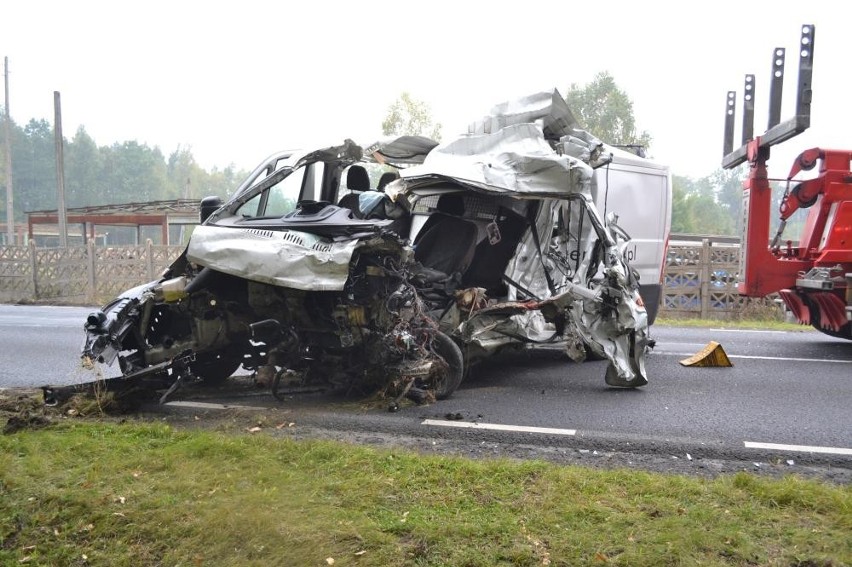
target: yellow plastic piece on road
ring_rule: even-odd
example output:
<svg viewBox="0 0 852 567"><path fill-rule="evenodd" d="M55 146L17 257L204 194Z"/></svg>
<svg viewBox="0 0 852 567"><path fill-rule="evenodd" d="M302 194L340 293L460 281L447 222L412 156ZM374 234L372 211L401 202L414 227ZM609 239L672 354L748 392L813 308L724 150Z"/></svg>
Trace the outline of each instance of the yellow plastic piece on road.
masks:
<svg viewBox="0 0 852 567"><path fill-rule="evenodd" d="M724 350L720 343L711 340L702 350L692 356L680 361L680 364L684 366L707 367L732 367L733 365Z"/></svg>

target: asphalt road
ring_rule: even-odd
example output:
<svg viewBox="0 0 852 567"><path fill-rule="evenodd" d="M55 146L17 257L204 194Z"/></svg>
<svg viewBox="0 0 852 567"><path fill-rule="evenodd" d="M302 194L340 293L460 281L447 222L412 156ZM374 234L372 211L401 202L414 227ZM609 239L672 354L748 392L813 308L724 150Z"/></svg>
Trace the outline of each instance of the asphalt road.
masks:
<svg viewBox="0 0 852 567"><path fill-rule="evenodd" d="M572 363L558 351L540 351L496 358L475 368L452 398L425 407L407 406L397 413L345 404L319 396L298 395L281 404L263 391L234 396L206 396L204 402L255 406L285 406L306 426L357 432L366 437L397 435L429 440L436 446L459 438L485 447L528 446L561 450L568 446L584 454L591 451L644 452L690 461L694 458L786 459L852 467L852 342L832 338L813 331L784 332L656 327L651 331L658 344L647 360L650 385L637 390L610 389L604 383L605 362ZM0 387L72 384L91 377L80 368L78 355L87 308L0 305ZM734 364L733 368L683 368L677 361L700 350L709 340L720 342Z"/></svg>
<svg viewBox="0 0 852 567"><path fill-rule="evenodd" d="M64 385L89 378L81 372L79 354L83 341L83 324L86 317L93 309L76 307L5 305L0 305L0 387L40 386L45 384Z"/></svg>

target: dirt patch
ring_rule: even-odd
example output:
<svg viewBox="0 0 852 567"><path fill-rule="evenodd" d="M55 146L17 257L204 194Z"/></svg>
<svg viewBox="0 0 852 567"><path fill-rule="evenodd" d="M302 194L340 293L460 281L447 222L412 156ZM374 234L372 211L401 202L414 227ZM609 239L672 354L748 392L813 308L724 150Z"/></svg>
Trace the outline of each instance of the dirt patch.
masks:
<svg viewBox="0 0 852 567"><path fill-rule="evenodd" d="M120 420L121 412L119 406L110 400L97 398L82 393L73 395L56 406L45 406L42 390L38 389L22 388L20 389L0 389L0 423L3 423L3 434L12 434L28 429L34 429L46 427L62 419L69 418L96 418L100 420L113 417Z"/></svg>
<svg viewBox="0 0 852 567"><path fill-rule="evenodd" d="M3 429L3 434L11 434L26 429L34 429L48 426L52 423L49 419L41 415L31 415L28 411L23 413L9 417Z"/></svg>
<svg viewBox="0 0 852 567"><path fill-rule="evenodd" d="M36 390L14 390L0 389L0 423L4 423L2 434L11 434L26 429L45 427L51 423L50 419L45 415L43 404Z"/></svg>

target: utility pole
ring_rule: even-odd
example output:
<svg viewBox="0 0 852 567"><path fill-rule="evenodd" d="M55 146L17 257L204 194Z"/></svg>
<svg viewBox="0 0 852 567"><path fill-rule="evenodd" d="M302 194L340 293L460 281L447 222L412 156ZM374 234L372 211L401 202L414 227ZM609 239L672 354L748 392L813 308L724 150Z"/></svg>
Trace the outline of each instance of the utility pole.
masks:
<svg viewBox="0 0 852 567"><path fill-rule="evenodd" d="M9 93L9 71L8 56L4 58L5 65L4 69L5 85L5 118L4 122L5 138L5 145L6 193L6 223L7 233L6 244L11 246L15 244L13 197L12 170L10 110Z"/></svg>
<svg viewBox="0 0 852 567"><path fill-rule="evenodd" d="M58 199L58 217L60 244L61 247L68 247L67 232L67 215L65 199L64 174L64 158L61 113L60 93L54 90L55 128L55 146L57 187Z"/></svg>

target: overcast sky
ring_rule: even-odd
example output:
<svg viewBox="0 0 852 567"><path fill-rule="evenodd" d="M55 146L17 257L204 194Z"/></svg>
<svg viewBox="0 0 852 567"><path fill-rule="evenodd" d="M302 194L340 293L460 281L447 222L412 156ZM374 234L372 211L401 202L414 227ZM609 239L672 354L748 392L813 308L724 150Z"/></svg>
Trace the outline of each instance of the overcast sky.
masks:
<svg viewBox="0 0 852 567"><path fill-rule="evenodd" d="M64 135L70 139L81 124L100 146L130 140L158 147L167 155L180 145L189 146L201 166L251 168L276 149L330 145L348 137L365 143L378 135L389 105L405 90L431 105L434 119L442 124L445 141L488 112L495 103L533 92L589 82L599 71L609 71L632 100L639 128L653 134L651 154L678 174L701 177L720 167L726 91L736 89L741 102L744 74L757 74L756 134L765 130L772 48L787 47L787 74L783 118L792 115L800 25L816 24L812 129L774 150L769 173L784 177L794 156L812 146L847 148L852 146L852 114L849 109L852 2L812 0L807 2L769 1L630 2L522 1L339 2L334 0L311 2L149 0L145 2L6 0L1 9L0 56L9 57L11 118L23 126L31 117L53 121L53 91L61 91Z"/></svg>

